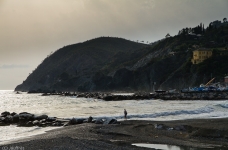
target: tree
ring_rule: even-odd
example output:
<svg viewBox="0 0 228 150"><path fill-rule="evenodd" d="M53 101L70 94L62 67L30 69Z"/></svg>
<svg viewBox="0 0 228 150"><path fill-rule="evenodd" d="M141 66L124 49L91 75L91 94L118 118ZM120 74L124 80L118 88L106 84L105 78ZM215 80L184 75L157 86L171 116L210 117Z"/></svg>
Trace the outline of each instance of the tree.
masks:
<svg viewBox="0 0 228 150"><path fill-rule="evenodd" d="M227 18L225 18L224 17L223 22L227 22Z"/></svg>
<svg viewBox="0 0 228 150"><path fill-rule="evenodd" d="M181 30L179 30L178 35L182 34L181 33Z"/></svg>
<svg viewBox="0 0 228 150"><path fill-rule="evenodd" d="M169 32L165 37L167 38L170 37L170 36Z"/></svg>

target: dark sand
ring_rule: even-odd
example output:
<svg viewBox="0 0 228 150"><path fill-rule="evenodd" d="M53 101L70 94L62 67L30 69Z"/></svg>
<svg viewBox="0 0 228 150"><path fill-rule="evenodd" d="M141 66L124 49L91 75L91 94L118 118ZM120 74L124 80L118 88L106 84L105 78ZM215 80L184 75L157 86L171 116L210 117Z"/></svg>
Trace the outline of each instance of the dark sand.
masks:
<svg viewBox="0 0 228 150"><path fill-rule="evenodd" d="M223 149L228 149L228 118L225 119L209 119L172 121L148 121L130 120L122 121L121 124L111 125L99 125L90 123L86 123L82 124L65 127L59 129L53 130L41 135L37 135L26 139L20 140L10 144L0 146L0 150L5 147L9 147L8 148L17 146L22 147L26 150L50 149L57 150L72 150L95 149L99 150L106 149L146 149L130 145L133 143L165 144L182 146L202 148ZM179 127L175 129L159 129L155 128L154 124L162 124L169 128L177 126Z"/></svg>

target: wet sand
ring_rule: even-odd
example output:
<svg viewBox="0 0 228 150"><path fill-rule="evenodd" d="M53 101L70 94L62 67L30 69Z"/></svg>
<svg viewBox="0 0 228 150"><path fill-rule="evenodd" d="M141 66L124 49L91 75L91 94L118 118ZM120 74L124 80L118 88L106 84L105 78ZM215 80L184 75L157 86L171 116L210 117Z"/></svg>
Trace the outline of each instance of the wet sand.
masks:
<svg viewBox="0 0 228 150"><path fill-rule="evenodd" d="M65 150L86 149L95 149L99 150L104 149L146 149L134 146L130 144L137 143L164 144L182 146L201 148L228 149L228 118L223 119L201 119L169 121L151 121L133 120L129 120L121 121L120 124L110 125L102 125L87 123L65 127L58 129L53 130L48 132L44 134L38 135L21 140L5 145L0 146L0 150L3 147L22 147L26 150L49 149L61 149Z"/></svg>

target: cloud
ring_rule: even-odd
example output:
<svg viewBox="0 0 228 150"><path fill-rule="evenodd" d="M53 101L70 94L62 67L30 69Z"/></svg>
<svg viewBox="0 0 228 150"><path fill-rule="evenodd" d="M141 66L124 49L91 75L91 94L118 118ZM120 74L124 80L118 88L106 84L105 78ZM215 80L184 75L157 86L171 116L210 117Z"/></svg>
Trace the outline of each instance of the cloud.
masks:
<svg viewBox="0 0 228 150"><path fill-rule="evenodd" d="M8 64L2 64L4 65L0 65L0 69L9 69L22 68L28 68L31 66L27 65L22 65Z"/></svg>

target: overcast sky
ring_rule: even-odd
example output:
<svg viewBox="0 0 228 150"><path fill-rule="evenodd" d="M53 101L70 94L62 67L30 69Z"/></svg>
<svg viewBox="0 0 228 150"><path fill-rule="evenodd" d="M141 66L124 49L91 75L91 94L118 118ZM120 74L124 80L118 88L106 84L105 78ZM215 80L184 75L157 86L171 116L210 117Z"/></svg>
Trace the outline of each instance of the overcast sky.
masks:
<svg viewBox="0 0 228 150"><path fill-rule="evenodd" d="M120 37L136 41L136 40L152 42L164 38L167 33L171 35L177 34L179 30L185 27L194 27L202 22L207 26L212 21L217 20L221 20L225 17L228 18L228 0L0 0L0 90L14 89L19 84L25 80L30 72L36 68L44 58L52 52L66 45L85 41L96 37L105 36L109 36Z"/></svg>

